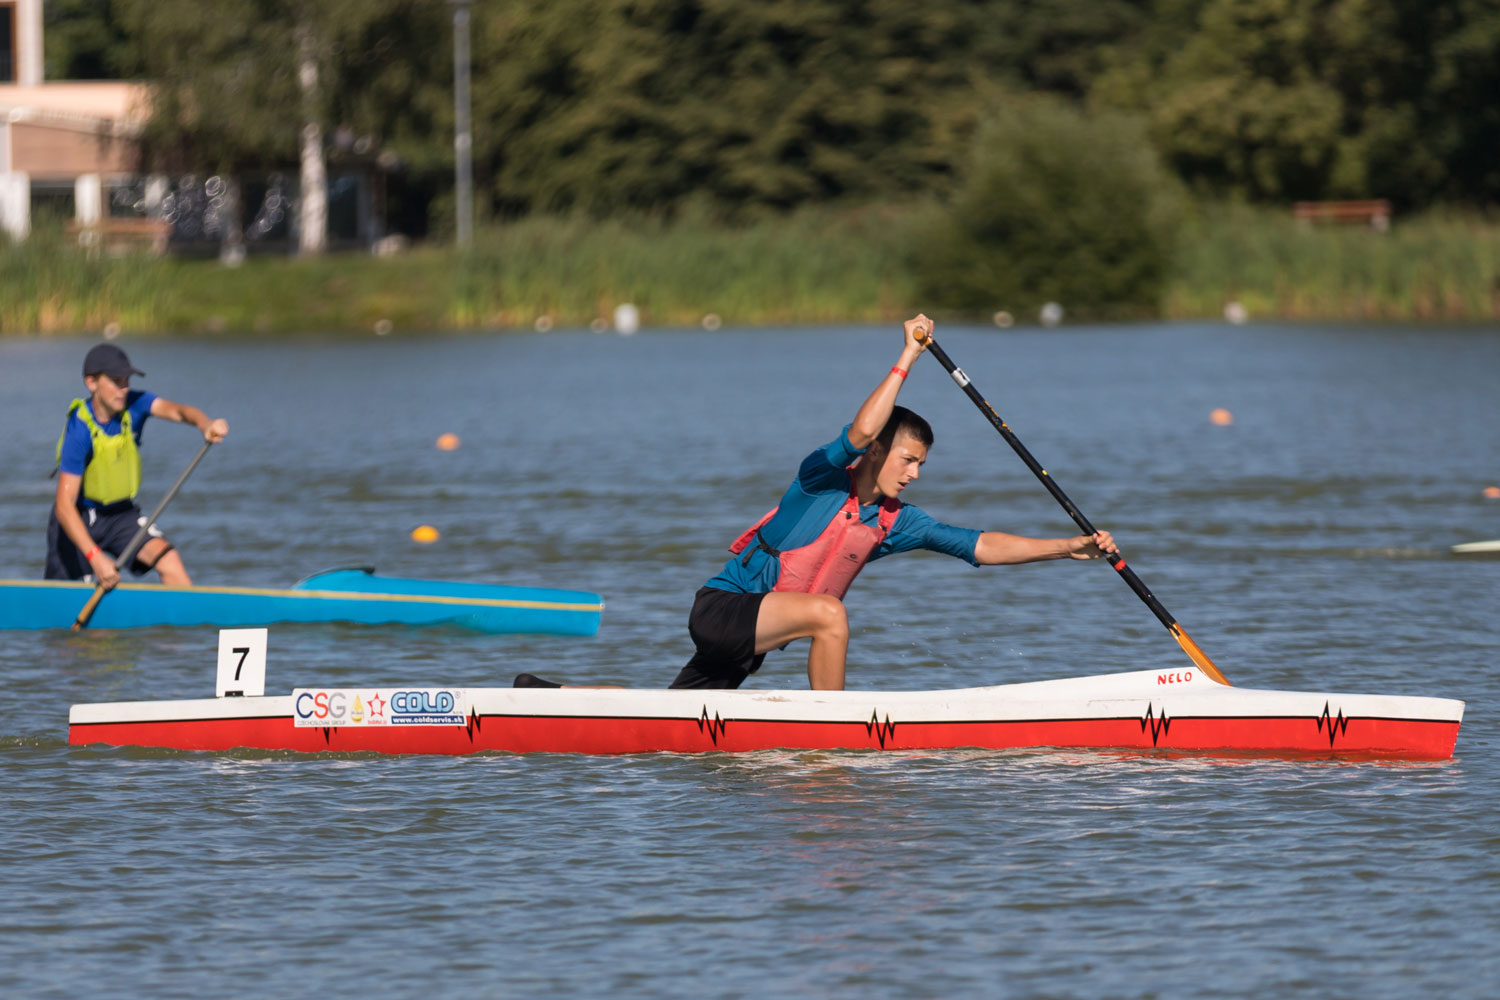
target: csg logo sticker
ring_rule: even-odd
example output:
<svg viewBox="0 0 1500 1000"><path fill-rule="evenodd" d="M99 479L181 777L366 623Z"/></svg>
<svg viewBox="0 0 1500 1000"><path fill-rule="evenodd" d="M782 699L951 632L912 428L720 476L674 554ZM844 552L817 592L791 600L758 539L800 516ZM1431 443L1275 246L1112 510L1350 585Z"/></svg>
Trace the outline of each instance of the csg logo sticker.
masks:
<svg viewBox="0 0 1500 1000"><path fill-rule="evenodd" d="M294 716L297 725L334 726L347 724L354 693L340 690L299 689L294 692L293 700Z"/></svg>

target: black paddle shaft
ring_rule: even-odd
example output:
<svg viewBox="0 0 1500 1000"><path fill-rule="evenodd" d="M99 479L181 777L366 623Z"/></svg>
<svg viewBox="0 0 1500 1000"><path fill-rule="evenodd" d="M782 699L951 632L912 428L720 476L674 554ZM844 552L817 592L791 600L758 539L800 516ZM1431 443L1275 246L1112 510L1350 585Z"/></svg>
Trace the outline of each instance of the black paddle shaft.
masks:
<svg viewBox="0 0 1500 1000"><path fill-rule="evenodd" d="M147 539L150 529L181 488L212 445L211 441L206 440L197 453L148 518L144 520L116 561L116 565L122 570L130 565L130 561ZM107 592L101 582L79 613L71 627L75 632L87 627L99 603Z"/></svg>
<svg viewBox="0 0 1500 1000"><path fill-rule="evenodd" d="M974 386L968 376L954 362L929 333L925 338L928 350L948 372L955 382L978 408L1085 534L1094 535L1098 531L1034 457ZM1177 631L1177 623L1125 561L1122 554L1106 554L1105 558L1137 595L1169 630Z"/></svg>
<svg viewBox="0 0 1500 1000"><path fill-rule="evenodd" d="M120 555L118 565L126 566L147 539L150 529L156 522L210 448L213 442L205 441L195 456L147 519L140 526L135 534Z"/></svg>

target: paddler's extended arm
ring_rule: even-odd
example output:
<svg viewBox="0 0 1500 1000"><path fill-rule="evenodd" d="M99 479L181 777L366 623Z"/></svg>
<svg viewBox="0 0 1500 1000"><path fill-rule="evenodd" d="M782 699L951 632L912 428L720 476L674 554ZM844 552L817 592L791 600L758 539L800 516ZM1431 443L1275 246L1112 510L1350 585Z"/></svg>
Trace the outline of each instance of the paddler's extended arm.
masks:
<svg viewBox="0 0 1500 1000"><path fill-rule="evenodd" d="M227 422L222 419L210 419L202 410L190 405L177 403L158 396L152 403L150 411L152 416L194 426L202 432L205 440L214 443L222 441L229 431Z"/></svg>
<svg viewBox="0 0 1500 1000"><path fill-rule="evenodd" d="M120 575L113 559L96 545L89 533L78 510L77 504L82 480L82 476L58 471L55 510L59 526L81 554L92 557L86 560L99 583L111 590L120 580Z"/></svg>
<svg viewBox="0 0 1500 1000"><path fill-rule="evenodd" d="M890 371L861 406L850 427L848 437L854 448L863 452L874 441L889 420L904 379L897 371ZM933 329L933 322L922 313L904 323L905 342L896 367L908 373L916 360L925 350L925 340L919 343L914 334L919 330L929 334Z"/></svg>
<svg viewBox="0 0 1500 1000"><path fill-rule="evenodd" d="M1016 564L1066 558L1085 560L1098 558L1104 553L1115 553L1119 549L1109 532L1101 531L1093 536L1083 535L1066 538L1038 539L991 531L981 533L975 547L975 559L982 565Z"/></svg>

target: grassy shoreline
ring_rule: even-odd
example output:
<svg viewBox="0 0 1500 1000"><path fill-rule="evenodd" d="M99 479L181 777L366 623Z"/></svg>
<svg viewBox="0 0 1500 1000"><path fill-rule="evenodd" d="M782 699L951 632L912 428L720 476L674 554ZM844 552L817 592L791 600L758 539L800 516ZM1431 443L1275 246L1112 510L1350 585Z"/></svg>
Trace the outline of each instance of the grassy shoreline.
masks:
<svg viewBox="0 0 1500 1000"><path fill-rule="evenodd" d="M113 323L129 334L365 332L387 324L400 331L531 329L543 315L553 327L582 327L631 301L651 326L697 326L711 313L728 325L894 321L917 306L905 250L921 209L870 207L852 210L817 209L735 228L692 217L674 222L532 218L482 232L469 256L443 247L420 247L386 259L348 253L308 261L254 256L237 269L209 261L132 257L89 261L55 233L40 231L24 246L0 246L0 335L100 332ZM1164 319L1219 318L1228 302L1241 302L1252 320L1478 321L1500 319L1500 223L1482 216L1436 213L1397 220L1387 235L1353 227L1303 229L1284 211L1201 205L1185 220L1159 314Z"/></svg>

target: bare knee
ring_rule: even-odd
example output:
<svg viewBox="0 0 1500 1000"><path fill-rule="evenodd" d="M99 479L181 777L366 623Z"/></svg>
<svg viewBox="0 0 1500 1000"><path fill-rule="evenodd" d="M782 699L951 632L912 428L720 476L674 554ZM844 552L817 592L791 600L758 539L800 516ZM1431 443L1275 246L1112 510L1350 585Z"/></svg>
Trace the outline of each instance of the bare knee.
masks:
<svg viewBox="0 0 1500 1000"><path fill-rule="evenodd" d="M848 632L847 616L842 601L828 594L774 593L766 594L757 615L755 647L757 654L781 647L799 638L811 637L821 642L847 642Z"/></svg>
<svg viewBox="0 0 1500 1000"><path fill-rule="evenodd" d="M169 586L191 586L191 581L180 555L174 548L170 548L155 559L151 568L157 571L162 583Z"/></svg>
<svg viewBox="0 0 1500 1000"><path fill-rule="evenodd" d="M816 636L824 638L847 640L849 629L846 609L842 601L831 595L814 595L814 602L810 610Z"/></svg>

